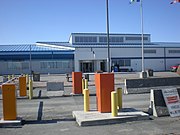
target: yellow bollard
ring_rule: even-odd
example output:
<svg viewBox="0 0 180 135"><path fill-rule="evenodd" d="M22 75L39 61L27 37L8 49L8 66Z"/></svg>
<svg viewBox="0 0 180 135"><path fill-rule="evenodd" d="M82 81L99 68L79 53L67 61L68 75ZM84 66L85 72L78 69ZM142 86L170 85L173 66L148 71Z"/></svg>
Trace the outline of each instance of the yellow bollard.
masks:
<svg viewBox="0 0 180 135"><path fill-rule="evenodd" d="M26 74L26 83L29 84L29 76L30 75Z"/></svg>
<svg viewBox="0 0 180 135"><path fill-rule="evenodd" d="M33 97L33 82L31 78L29 80L29 99L32 99Z"/></svg>
<svg viewBox="0 0 180 135"><path fill-rule="evenodd" d="M85 89L88 89L88 79L85 79Z"/></svg>
<svg viewBox="0 0 180 135"><path fill-rule="evenodd" d="M82 79L82 92L84 92L83 90L85 89L85 81L86 80ZM83 94L84 94L85 93L83 93Z"/></svg>
<svg viewBox="0 0 180 135"><path fill-rule="evenodd" d="M90 107L88 106L90 106L89 103L89 90L88 89L84 89L83 91L84 95L84 112L88 112Z"/></svg>
<svg viewBox="0 0 180 135"><path fill-rule="evenodd" d="M117 102L118 109L122 109L122 88L117 88L117 101L118 103Z"/></svg>
<svg viewBox="0 0 180 135"><path fill-rule="evenodd" d="M11 75L8 75L8 81L11 80Z"/></svg>
<svg viewBox="0 0 180 135"><path fill-rule="evenodd" d="M12 83L15 83L15 75L13 73L11 77L12 77L11 80L12 78Z"/></svg>
<svg viewBox="0 0 180 135"><path fill-rule="evenodd" d="M113 117L116 117L118 113L117 106L117 92L116 91L112 91L111 94L111 113Z"/></svg>

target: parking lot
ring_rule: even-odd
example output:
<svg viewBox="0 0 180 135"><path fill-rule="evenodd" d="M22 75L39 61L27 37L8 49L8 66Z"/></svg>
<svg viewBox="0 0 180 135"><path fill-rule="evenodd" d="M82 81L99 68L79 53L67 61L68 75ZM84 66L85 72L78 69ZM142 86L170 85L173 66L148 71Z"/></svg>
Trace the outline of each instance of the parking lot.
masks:
<svg viewBox="0 0 180 135"><path fill-rule="evenodd" d="M98 126L83 127L79 127L76 122L72 115L72 111L83 110L83 96L71 96L70 94L72 90L72 82L67 82L64 74L59 75L41 75L41 82L34 82L34 99L30 100L26 98L22 99L18 98L17 101L17 107L18 117L21 117L23 120L23 125L16 127L0 128L0 134L5 135L47 135L51 134L56 135L77 135L81 134L86 135L90 134L97 135L108 135L112 134L117 135L121 134L128 135L132 134L137 135L141 134L142 135L180 135L180 127L179 129L180 122L180 118L162 117L158 118L151 116L151 119L147 120L124 123L118 124ZM140 110L144 112L148 112L149 105L150 99L150 94L149 93L145 94L137 94L123 95L123 108L134 108ZM57 81L64 82L64 96L60 93L56 91L54 94L49 95L46 88L46 81ZM137 73L116 73L115 76L115 88L124 86L124 79L129 78L137 78L139 74ZM90 98L90 109L95 111L96 107L96 101L94 81L94 74L90 75L89 87L91 95ZM175 77L179 76L175 73L167 72L155 72L154 77ZM2 115L2 98L0 101L0 118Z"/></svg>

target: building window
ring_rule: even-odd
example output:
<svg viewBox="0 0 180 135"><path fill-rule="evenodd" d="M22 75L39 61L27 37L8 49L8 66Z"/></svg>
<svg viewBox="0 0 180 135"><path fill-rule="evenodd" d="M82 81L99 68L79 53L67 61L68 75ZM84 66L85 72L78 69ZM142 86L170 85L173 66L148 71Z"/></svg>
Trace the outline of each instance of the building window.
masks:
<svg viewBox="0 0 180 135"><path fill-rule="evenodd" d="M47 62L40 62L40 65L41 69L47 69Z"/></svg>
<svg viewBox="0 0 180 135"><path fill-rule="evenodd" d="M22 62L22 69L29 69L29 62Z"/></svg>
<svg viewBox="0 0 180 135"><path fill-rule="evenodd" d="M8 69L13 70L22 70L29 69L29 62L8 62Z"/></svg>
<svg viewBox="0 0 180 135"><path fill-rule="evenodd" d="M110 41L108 42L112 43L122 43L123 41L123 37L110 37L109 39ZM107 37L99 37L99 42L104 43L106 43L107 41Z"/></svg>
<svg viewBox="0 0 180 135"><path fill-rule="evenodd" d="M151 54L154 53L152 54L156 53L156 50L144 50L144 53L149 53Z"/></svg>
<svg viewBox="0 0 180 135"><path fill-rule="evenodd" d="M121 42L122 44L123 40L123 37L110 37L110 42L114 43L118 43Z"/></svg>
<svg viewBox="0 0 180 135"><path fill-rule="evenodd" d="M99 42L107 42L107 37L99 37Z"/></svg>
<svg viewBox="0 0 180 135"><path fill-rule="evenodd" d="M63 69L66 68L70 68L70 61L44 61L40 63L41 69L55 69L59 68Z"/></svg>
<svg viewBox="0 0 180 135"><path fill-rule="evenodd" d="M125 59L127 60L124 60L124 66L131 66L131 60L127 59L129 60Z"/></svg>
<svg viewBox="0 0 180 135"><path fill-rule="evenodd" d="M97 37L91 36L84 36L86 37L80 36L76 36L75 38L75 42L78 43L92 43L97 42Z"/></svg>
<svg viewBox="0 0 180 135"><path fill-rule="evenodd" d="M22 66L21 62L8 62L8 69L19 70L20 70Z"/></svg>
<svg viewBox="0 0 180 135"><path fill-rule="evenodd" d="M142 37L125 37L126 40L133 41L138 41L142 40ZM143 37L143 40L148 40L148 37Z"/></svg>
<svg viewBox="0 0 180 135"><path fill-rule="evenodd" d="M112 65L117 65L121 67L131 66L131 60L129 59L116 59L112 60Z"/></svg>
<svg viewBox="0 0 180 135"><path fill-rule="evenodd" d="M70 68L70 62L68 61L64 61L62 62L63 68Z"/></svg>
<svg viewBox="0 0 180 135"><path fill-rule="evenodd" d="M169 50L169 53L180 53L180 50Z"/></svg>
<svg viewBox="0 0 180 135"><path fill-rule="evenodd" d="M46 62L42 62L40 63L41 69L50 69L57 68L57 62L53 61L44 61Z"/></svg>
<svg viewBox="0 0 180 135"><path fill-rule="evenodd" d="M62 62L57 62L57 68L63 68Z"/></svg>
<svg viewBox="0 0 180 135"><path fill-rule="evenodd" d="M53 68L57 68L57 62L53 62L55 61L51 62L48 62L48 67L52 69Z"/></svg>

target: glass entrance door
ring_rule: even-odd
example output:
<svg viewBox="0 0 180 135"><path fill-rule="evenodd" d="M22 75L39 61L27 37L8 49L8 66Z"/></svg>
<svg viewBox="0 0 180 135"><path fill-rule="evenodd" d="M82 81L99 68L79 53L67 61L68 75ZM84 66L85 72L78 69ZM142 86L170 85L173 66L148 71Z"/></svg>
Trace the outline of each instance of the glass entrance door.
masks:
<svg viewBox="0 0 180 135"><path fill-rule="evenodd" d="M90 72L94 72L94 65L93 61L83 61L81 62L80 63L80 68L81 72L86 73Z"/></svg>
<svg viewBox="0 0 180 135"><path fill-rule="evenodd" d="M106 71L106 63L107 62L103 61L101 62L100 63L100 70L104 72Z"/></svg>

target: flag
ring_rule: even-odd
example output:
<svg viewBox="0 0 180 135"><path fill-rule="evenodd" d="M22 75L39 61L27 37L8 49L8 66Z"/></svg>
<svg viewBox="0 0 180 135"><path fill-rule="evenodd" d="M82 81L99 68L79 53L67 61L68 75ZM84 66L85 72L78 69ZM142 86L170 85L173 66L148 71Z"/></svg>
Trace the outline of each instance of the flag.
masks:
<svg viewBox="0 0 180 135"><path fill-rule="evenodd" d="M180 0L175 0L170 3L170 4L174 4L180 2Z"/></svg>
<svg viewBox="0 0 180 135"><path fill-rule="evenodd" d="M130 3L136 2L140 2L142 0L131 0Z"/></svg>

